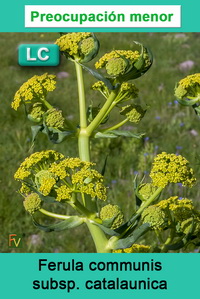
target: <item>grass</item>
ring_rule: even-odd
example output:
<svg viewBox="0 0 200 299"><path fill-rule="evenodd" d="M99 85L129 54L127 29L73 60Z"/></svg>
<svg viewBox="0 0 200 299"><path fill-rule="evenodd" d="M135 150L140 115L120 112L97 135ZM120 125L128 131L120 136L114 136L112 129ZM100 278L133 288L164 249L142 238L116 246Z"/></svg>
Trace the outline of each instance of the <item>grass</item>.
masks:
<svg viewBox="0 0 200 299"><path fill-rule="evenodd" d="M103 167L104 159L108 154L108 162L106 172L106 182L109 187L108 195L108 202L117 203L121 205L127 217L134 205L133 182L136 172L141 179L145 174L147 181L153 159L156 153L164 151L171 153L180 153L188 159L195 170L196 176L200 178L199 162L200 162L198 145L200 141L199 120L190 108L182 107L175 102L174 91L175 83L185 76L199 71L200 60L199 51L199 43L200 35L196 33L186 33L182 34L170 33L96 33L102 45L98 58L107 51L114 49L130 49L133 40L137 40L150 48L154 57L154 63L151 69L142 77L134 82L140 90L139 102L149 107L145 117L139 125L131 128L129 124L125 125L125 129L131 129L137 132L146 132L145 138L141 140L120 138L112 140L92 140L92 160L96 162L99 170ZM11 109L10 104L16 91L24 81L36 74L40 75L46 72L55 74L65 71L70 75L66 78L58 79L57 88L48 98L52 105L62 109L66 116L78 121L78 114L76 80L73 65L62 58L61 64L57 67L48 67L38 68L20 67L17 62L17 48L20 43L53 43L58 36L58 33L0 33L0 110L1 114L0 121L1 134L0 141L0 234L1 252L94 252L93 244L85 226L79 227L72 232L64 231L60 233L43 233L33 226L31 218L24 210L21 198L16 192L19 185L13 178L14 172L26 156L30 154L31 141L30 124L25 117L22 108L18 113ZM44 136L40 135L31 151L37 151L52 148L70 156L77 156L77 146L75 140L71 140L58 145L51 145ZM195 204L199 206L198 200L199 196L199 183L192 189L184 188L179 185L170 185L161 198L166 198L172 195L185 196L194 200ZM87 93L88 103L101 104L103 100L98 93L91 91L90 86L96 81L89 74L85 73L85 84ZM23 247L19 249L13 249L8 247L8 237L9 233L23 234ZM188 60L194 61L194 66L189 71L180 70L180 64ZM110 118L110 123L114 124L120 118L116 110Z"/></svg>

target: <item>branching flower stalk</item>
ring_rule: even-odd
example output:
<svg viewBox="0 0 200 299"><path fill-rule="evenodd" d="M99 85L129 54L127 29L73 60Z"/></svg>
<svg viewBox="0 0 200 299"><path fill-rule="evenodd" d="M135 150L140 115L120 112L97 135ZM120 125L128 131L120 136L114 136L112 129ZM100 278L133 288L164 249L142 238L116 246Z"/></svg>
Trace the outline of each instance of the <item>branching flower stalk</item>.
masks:
<svg viewBox="0 0 200 299"><path fill-rule="evenodd" d="M45 134L51 142L59 144L72 137L77 138L79 157L71 158L53 150L49 150L33 153L23 161L13 177L22 184L19 192L24 198L23 203L25 210L31 214L34 225L38 228L47 232L71 229L86 223L98 253L168 252L172 250L176 251L187 247L191 242L197 246L200 238L200 213L188 198L180 199L175 195L167 199L162 199L162 192L169 184L180 183L186 187L192 187L196 182L196 177L186 158L179 155L162 152L155 157L149 177L149 182L135 182L134 190L137 207L134 206L130 219L125 219L120 207L114 204L108 204L99 209L98 203L106 201L109 194L108 189L104 184L104 176L95 169L95 164L91 162L90 153L90 144L93 138L118 138L122 137L142 138L143 134L137 134L131 131L117 130L128 122L138 125L147 111L135 102L139 91L134 83L129 82L145 74L152 65L152 56L148 49L134 41L134 49L128 50L114 50L102 56L95 64L96 71L84 65L90 61L98 54L99 42L93 33L64 33L56 42L61 52L75 67L77 79L79 110L79 123L73 123L66 118L61 110L51 105L47 99L48 93L53 91L56 87L56 76L46 74L39 76L34 76L22 85L15 95L11 106L16 110L23 104L27 113L27 117L32 123L31 129L33 144L40 133ZM197 113L199 113L199 102L200 86L199 73L180 81L175 92L181 103L190 103ZM91 88L103 95L105 102L100 106L88 105L84 84L84 71L88 71L91 75L98 80ZM74 211L73 215L58 214L48 210L48 206L53 203L65 206L69 205ZM113 125L106 125L114 109L119 111L120 117L124 119ZM59 220L49 225L40 224L38 218L40 214ZM145 244L144 236L155 233L157 243ZM189 101L184 98L188 97Z"/></svg>

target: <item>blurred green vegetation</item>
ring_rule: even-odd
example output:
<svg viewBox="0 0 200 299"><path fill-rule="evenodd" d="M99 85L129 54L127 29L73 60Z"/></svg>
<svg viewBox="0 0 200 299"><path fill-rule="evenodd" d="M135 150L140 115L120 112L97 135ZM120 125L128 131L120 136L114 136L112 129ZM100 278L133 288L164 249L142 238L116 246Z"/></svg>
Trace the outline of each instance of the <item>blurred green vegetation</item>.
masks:
<svg viewBox="0 0 200 299"><path fill-rule="evenodd" d="M145 174L145 180L148 181L148 176L154 156L163 151L171 153L180 153L188 159L194 169L199 182L200 175L199 165L200 161L199 148L200 139L199 120L190 107L181 107L176 101L174 94L175 83L185 76L199 71L200 59L199 52L200 34L196 33L96 33L101 45L100 52L97 59L107 51L115 49L131 49L132 41L139 41L151 49L154 57L154 62L152 67L145 75L134 82L140 91L138 100L143 106L148 105L148 110L143 120L138 126L125 125L124 129L147 133L143 140L121 138L109 140L92 140L92 160L97 163L98 170L102 169L106 157L108 157L106 172L106 183L108 187L108 202L120 204L127 218L135 206L133 187L133 181L136 174L140 180ZM20 43L53 43L59 35L55 33L0 33L0 126L1 130L0 145L0 252L94 252L94 246L85 226L69 231L46 233L39 231L32 223L31 217L24 210L21 197L16 191L20 185L13 178L13 174L19 165L31 152L48 149L54 149L63 153L67 156L78 156L76 140L68 140L59 145L52 145L45 136L39 135L35 143L34 148L30 150L31 144L30 122L26 119L23 108L16 112L9 106L15 93L24 82L35 74L40 75L46 72L56 74L67 72L66 77L58 78L56 90L47 96L51 104L63 110L65 116L78 123L78 107L76 81L74 66L63 57L58 67L19 67L17 60L17 48ZM170 185L162 195L162 199L175 195L182 197L187 197L194 200L196 206L200 208L199 199L199 183L197 183L192 189L184 188L179 184ZM88 105L92 103L96 106L104 101L100 94L91 90L91 86L96 80L85 72L85 86L87 94ZM23 235L23 247L19 249L13 249L8 246L8 233L14 233ZM115 124L119 117L117 109L110 117L110 124ZM88 65L93 66L94 61Z"/></svg>

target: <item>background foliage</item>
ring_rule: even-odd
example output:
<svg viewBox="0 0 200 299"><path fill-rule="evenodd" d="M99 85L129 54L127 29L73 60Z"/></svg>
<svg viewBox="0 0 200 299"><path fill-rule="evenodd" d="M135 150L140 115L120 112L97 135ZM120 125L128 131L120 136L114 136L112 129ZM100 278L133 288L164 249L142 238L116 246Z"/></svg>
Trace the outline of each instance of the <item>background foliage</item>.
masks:
<svg viewBox="0 0 200 299"><path fill-rule="evenodd" d="M147 112L140 124L134 127L135 132L147 132L142 140L120 138L109 140L99 139L92 141L92 160L97 163L98 171L102 169L106 156L109 156L106 171L106 182L109 187L108 194L108 202L119 204L127 217L135 203L133 189L133 181L136 173L140 179L145 175L147 181L152 161L155 155L163 151L171 153L179 153L186 157L195 171L198 181L200 177L199 165L200 161L199 148L200 139L199 120L190 107L183 107L178 104L174 96L174 89L175 83L185 76L199 71L200 58L199 53L200 33L96 33L97 37L101 43L100 52L96 59L108 51L115 49L130 49L133 40L139 41L152 50L154 61L152 68L141 78L135 81L136 86L140 89L139 98L140 103L149 107ZM59 145L52 145L42 133L37 139L33 148L31 148L31 137L30 124L25 117L23 109L17 112L10 108L10 104L16 91L24 82L35 74L40 75L46 72L58 75L56 90L47 96L52 105L62 109L65 115L70 119L78 121L78 107L76 81L73 66L62 57L61 64L57 67L20 67L17 62L17 46L22 43L54 43L59 34L55 33L0 33L0 126L1 130L0 143L0 252L94 252L93 243L84 226L73 230L68 236L68 231L47 233L40 231L33 225L30 217L23 207L21 197L16 192L19 185L13 178L14 172L25 157L34 151L38 151L46 149L53 149L73 157L77 156L77 146L75 140L67 141ZM196 206L200 207L199 200L199 182L191 190L179 184L169 186L162 199L175 195L182 197L187 197L194 200ZM90 87L95 81L89 74L85 72L85 81L88 103L100 104L104 99L96 92L92 91ZM8 246L8 233L23 234L23 247L19 249L13 249ZM112 115L113 125L118 117L118 113ZM129 130L133 127L126 124L123 129ZM93 66L94 61L88 65Z"/></svg>

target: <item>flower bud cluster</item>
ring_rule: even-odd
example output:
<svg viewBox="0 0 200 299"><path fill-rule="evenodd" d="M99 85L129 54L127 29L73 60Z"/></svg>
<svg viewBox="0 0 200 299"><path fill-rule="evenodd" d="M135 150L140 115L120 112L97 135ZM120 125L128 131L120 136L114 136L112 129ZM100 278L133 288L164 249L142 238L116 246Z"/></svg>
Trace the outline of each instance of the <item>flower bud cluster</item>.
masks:
<svg viewBox="0 0 200 299"><path fill-rule="evenodd" d="M27 211L31 214L33 214L41 208L42 201L41 200L38 194L36 193L30 193L29 195L25 197L25 199L23 203L25 210Z"/></svg>
<svg viewBox="0 0 200 299"><path fill-rule="evenodd" d="M112 221L111 229L115 229L119 227L123 224L124 219L124 215L119 207L120 206L108 204L101 209L100 213L100 217L102 220L106 220L114 218L113 219L113 223Z"/></svg>

